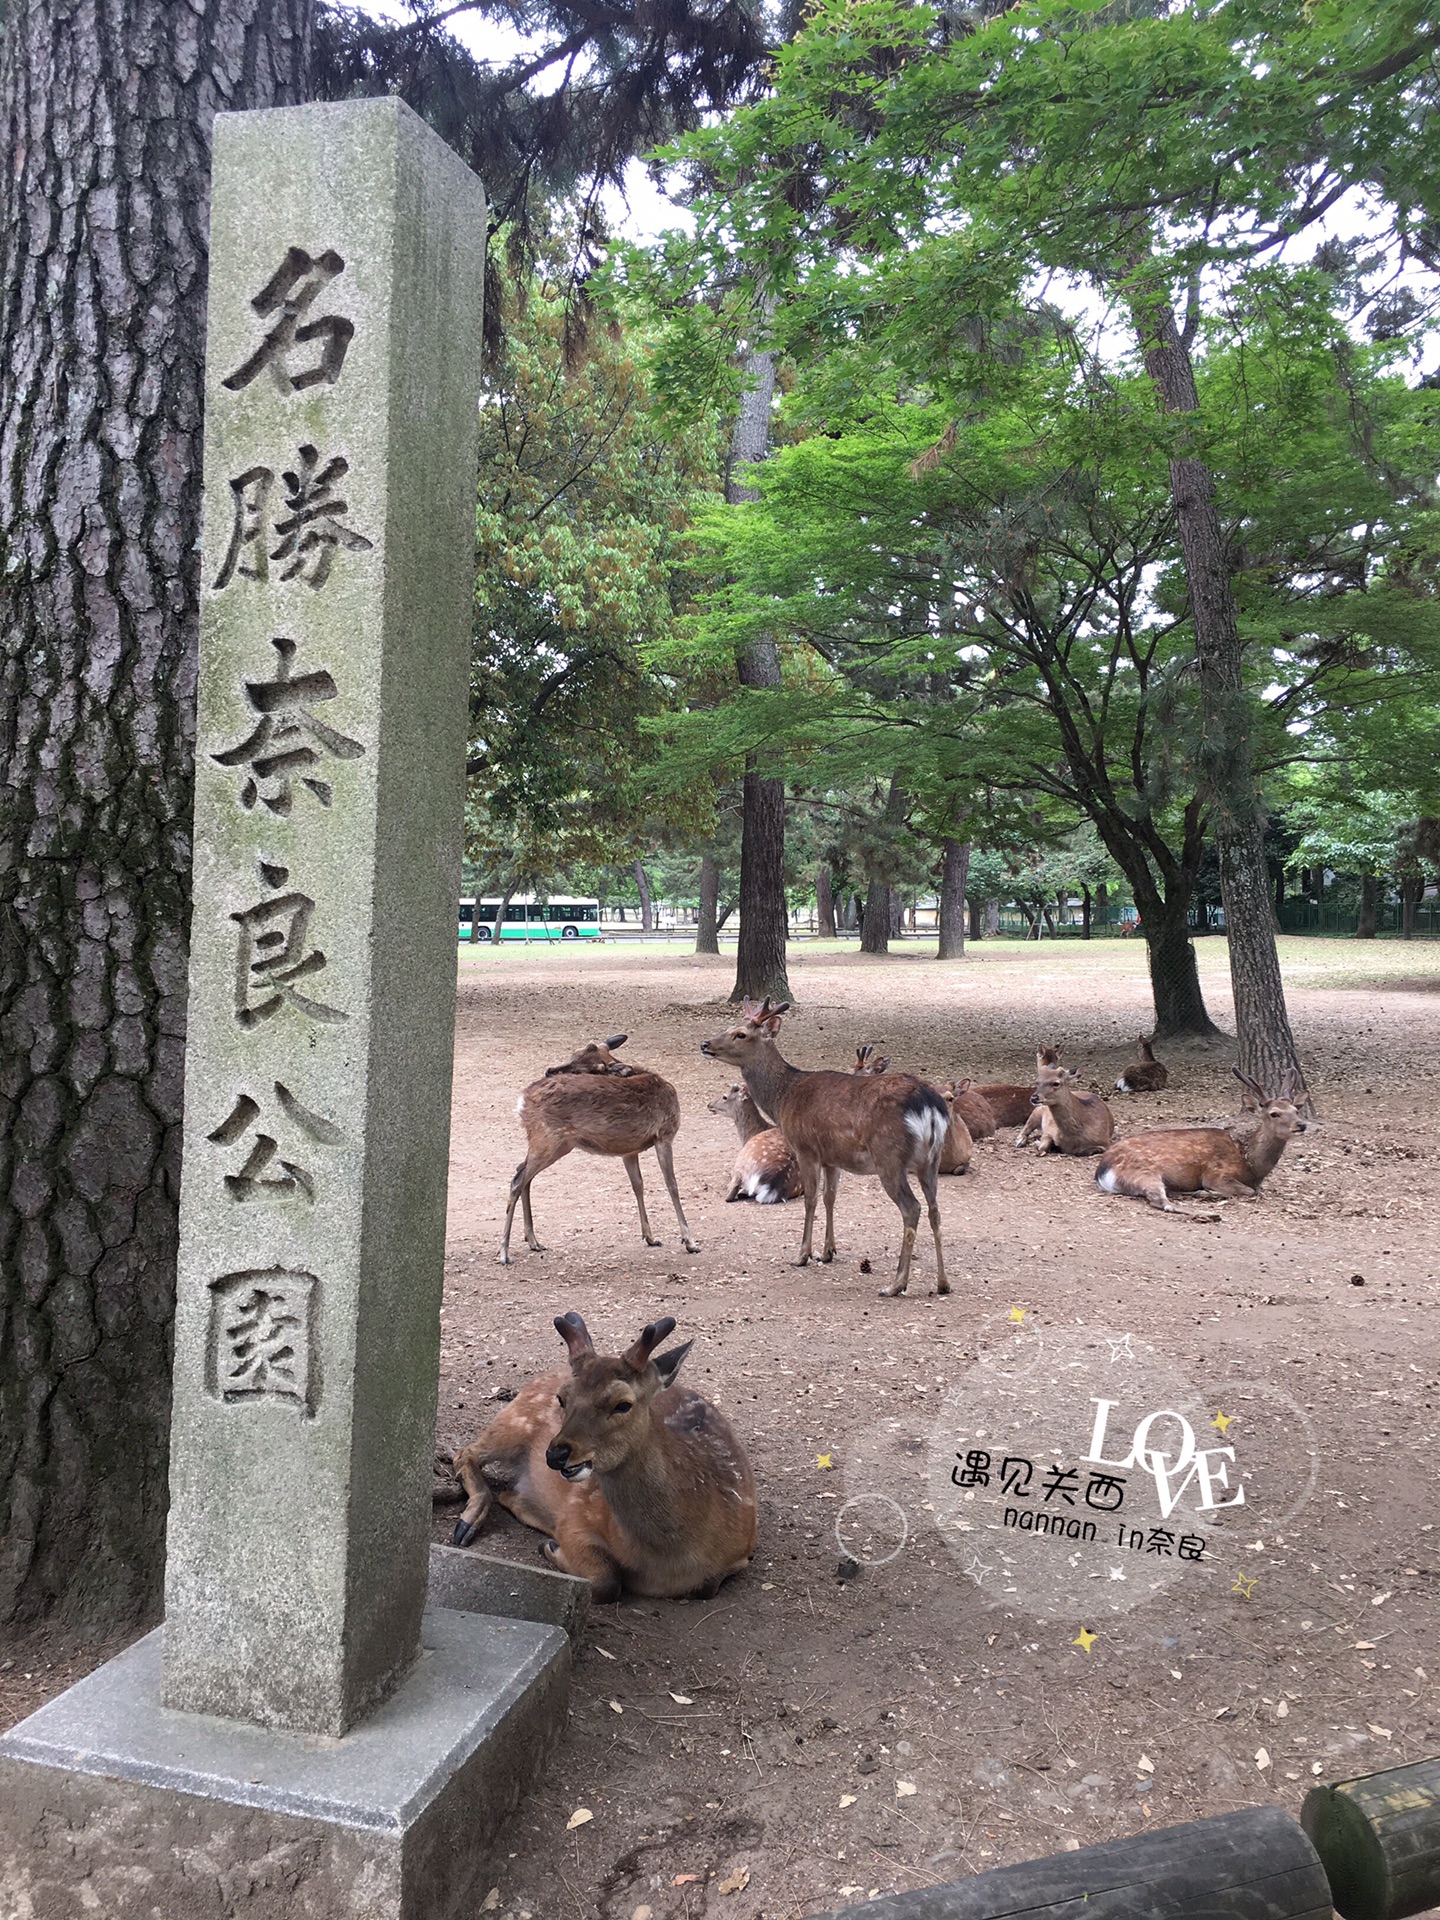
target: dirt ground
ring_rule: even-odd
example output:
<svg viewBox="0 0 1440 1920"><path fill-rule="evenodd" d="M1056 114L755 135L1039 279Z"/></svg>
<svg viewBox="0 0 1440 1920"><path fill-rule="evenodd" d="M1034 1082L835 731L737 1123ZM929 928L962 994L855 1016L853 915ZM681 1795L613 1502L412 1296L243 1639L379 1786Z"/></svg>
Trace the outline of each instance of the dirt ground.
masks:
<svg viewBox="0 0 1440 1920"><path fill-rule="evenodd" d="M723 1204L735 1132L705 1107L734 1077L698 1049L724 1023L733 963L657 947L461 951L448 1260L438 1443L450 1451L471 1438L509 1392L562 1356L552 1317L577 1308L605 1352L663 1313L695 1344L683 1376L722 1405L750 1450L761 1497L755 1564L708 1603L624 1602L595 1609L576 1671L569 1729L494 1859L481 1912L523 1920L795 1920L871 1896L1270 1799L1294 1811L1316 1777L1343 1778L1440 1751L1440 1563L1435 1496L1440 1159L1429 1109L1440 1080L1440 952L1434 946L1283 940L1292 1015L1325 1126L1291 1145L1258 1203L1231 1202L1214 1226L1170 1218L1095 1192L1092 1161L1039 1161L1000 1135L940 1190L954 1294L937 1300L926 1236L906 1299L878 1299L897 1253L899 1217L873 1180L841 1182L836 1263L796 1270L800 1208ZM1016 1363L1074 1369L1078 1410L1130 1359L1129 1338L1156 1379L1177 1378L1206 1415L1228 1409L1250 1505L1216 1531L1204 1564L1097 1569L1037 1592L1012 1568L997 1506L948 1506L925 1471L968 1445ZM1150 1018L1142 948L1116 941L1033 946L987 941L945 967L911 944L882 961L811 943L792 950L793 1011L780 1045L800 1065L848 1066L862 1040L927 1078L1027 1079L1036 1042L1064 1040L1067 1060L1108 1088ZM659 1248L645 1248L621 1166L575 1154L535 1183L536 1228L549 1251L495 1263L507 1182L522 1149L514 1102L525 1084L586 1039L629 1031L628 1056L673 1078L682 1101L676 1165L699 1255L685 1255L652 1156L645 1177ZM1235 1115L1227 1055L1174 1053L1165 1094L1113 1101L1120 1130ZM43 1646L0 1668L0 1722L18 1715L95 1659ZM1223 943L1199 947L1211 1012L1230 1019ZM503 1516L481 1547L532 1563L539 1538ZM434 1537L447 1539L455 1509L439 1508ZM1038 1389L1026 1417L1054 1414Z"/></svg>

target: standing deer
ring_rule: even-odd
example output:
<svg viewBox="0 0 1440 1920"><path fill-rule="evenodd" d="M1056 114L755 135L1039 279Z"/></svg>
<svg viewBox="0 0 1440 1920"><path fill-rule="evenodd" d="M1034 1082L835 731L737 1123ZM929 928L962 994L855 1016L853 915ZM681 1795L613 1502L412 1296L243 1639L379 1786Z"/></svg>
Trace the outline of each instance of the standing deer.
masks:
<svg viewBox="0 0 1440 1920"><path fill-rule="evenodd" d="M608 1060L609 1048L626 1038L618 1035L605 1046L593 1043L525 1089L516 1107L527 1139L527 1154L511 1181L499 1260L510 1265L509 1244L517 1201L522 1204L525 1242L533 1252L545 1251L535 1238L529 1189L536 1175L575 1149L622 1159L636 1198L643 1238L648 1247L661 1244L649 1226L638 1154L652 1146L674 1208L686 1252L699 1252L686 1222L674 1172L672 1142L680 1123L679 1099L673 1086L655 1072Z"/></svg>
<svg viewBox="0 0 1440 1920"><path fill-rule="evenodd" d="M1136 1041L1140 1059L1125 1068L1115 1084L1118 1092L1137 1093L1163 1090L1168 1083L1168 1068L1155 1058L1152 1042L1141 1035Z"/></svg>
<svg viewBox="0 0 1440 1920"><path fill-rule="evenodd" d="M782 1058L775 1041L788 1002L775 1007L768 996L757 1006L746 1000L737 1024L701 1045L702 1054L738 1066L753 1100L776 1121L796 1156L805 1193L805 1219L798 1265L805 1266L812 1257L815 1214L823 1181L826 1225L822 1261L834 1259L834 1201L841 1171L876 1175L902 1214L903 1234L896 1279L881 1295L894 1298L906 1292L921 1209L908 1182L912 1172L920 1178L936 1249L938 1294L950 1292L944 1266L936 1180L950 1118L942 1096L919 1080L902 1073L869 1074L799 1069Z"/></svg>
<svg viewBox="0 0 1440 1920"><path fill-rule="evenodd" d="M779 1128L771 1126L758 1109L743 1085L737 1083L724 1095L709 1103L708 1112L729 1114L734 1121L742 1143L734 1161L730 1186L724 1198L729 1203L748 1197L760 1204L777 1204L799 1197L803 1190L795 1157Z"/></svg>
<svg viewBox="0 0 1440 1920"><path fill-rule="evenodd" d="M1114 1120L1108 1105L1098 1095L1075 1089L1077 1076L1073 1070L1040 1061L1037 1066L1036 1103L1013 1145L1022 1149L1037 1133L1039 1153L1055 1152L1080 1157L1103 1152L1113 1138Z"/></svg>
<svg viewBox="0 0 1440 1920"><path fill-rule="evenodd" d="M1294 1102L1301 1084L1293 1069L1286 1071L1278 1095L1272 1100L1259 1085L1234 1070L1246 1090L1241 1103L1247 1113L1258 1113L1258 1123L1239 1133L1226 1126L1152 1130L1131 1135L1111 1146L1096 1169L1095 1182L1102 1192L1140 1198L1158 1210L1177 1212L1170 1195L1205 1192L1225 1198L1258 1198L1260 1186L1279 1160L1289 1139L1316 1124L1300 1116ZM1214 1220L1215 1215L1188 1214L1189 1218Z"/></svg>
<svg viewBox="0 0 1440 1920"><path fill-rule="evenodd" d="M549 1535L541 1550L553 1568L589 1579L597 1600L614 1600L623 1589L656 1598L710 1593L747 1565L756 1545L756 1488L745 1450L722 1414L701 1396L674 1382L691 1343L655 1353L677 1324L669 1315L648 1326L621 1356L598 1356L582 1317L571 1311L553 1322L569 1351L569 1367L533 1379L453 1462L468 1501L453 1533L456 1546L469 1546L480 1532L495 1500L526 1524Z"/></svg>

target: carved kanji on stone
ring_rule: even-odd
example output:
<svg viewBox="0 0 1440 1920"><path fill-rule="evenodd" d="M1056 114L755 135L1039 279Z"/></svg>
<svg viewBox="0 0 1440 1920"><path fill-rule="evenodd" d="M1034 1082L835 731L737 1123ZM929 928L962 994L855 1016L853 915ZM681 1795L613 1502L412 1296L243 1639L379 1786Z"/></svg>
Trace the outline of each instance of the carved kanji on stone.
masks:
<svg viewBox="0 0 1440 1920"><path fill-rule="evenodd" d="M311 1325L318 1280L308 1272L277 1267L230 1273L211 1283L211 1318L208 1371L210 1391L227 1402L271 1398L298 1405L307 1412L314 1412L311 1355Z"/></svg>
<svg viewBox="0 0 1440 1920"><path fill-rule="evenodd" d="M295 983L321 973L328 964L324 952L308 946L309 924L317 903L299 890L282 891L289 879L289 868L261 860L259 866L262 880L275 894L229 916L239 929L235 982L235 1017L243 1028L253 1028L288 1005L309 1018L334 1025L350 1018L345 1012L296 991Z"/></svg>
<svg viewBox="0 0 1440 1920"><path fill-rule="evenodd" d="M335 487L349 471L348 461L337 455L321 466L318 450L309 444L300 446L297 469L284 472L288 515L274 524L280 538L270 557L282 563L281 577L284 581L299 575L318 590L328 578L338 548L360 553L371 550L372 542L344 523L348 503L334 493Z"/></svg>
<svg viewBox="0 0 1440 1920"><path fill-rule="evenodd" d="M285 817L291 810L295 778L327 809L332 803L333 787L310 770L320 767L323 753L340 760L356 759L366 751L362 744L330 728L310 711L312 705L338 697L338 686L329 672L322 669L297 676L291 674L297 647L295 641L281 635L270 642L279 656L276 674L268 681L246 681L246 697L260 720L254 732L236 746L211 757L221 766L248 768L240 790L241 805L248 811L260 802L272 813Z"/></svg>
<svg viewBox="0 0 1440 1920"><path fill-rule="evenodd" d="M265 1194L284 1196L301 1195L312 1202L315 1197L316 1175L299 1161L281 1156L275 1136L262 1128L279 1126L273 1117L262 1119L262 1104L248 1093L240 1093L225 1120L207 1135L209 1141L224 1148L237 1144L254 1130L253 1146L239 1171L224 1175L224 1185L233 1198L240 1202ZM330 1146L342 1145L347 1138L341 1129L300 1102L282 1082L273 1082L273 1096L287 1122L308 1140ZM278 1157L278 1171L270 1170Z"/></svg>
<svg viewBox="0 0 1440 1920"><path fill-rule="evenodd" d="M285 394L323 382L331 385L338 377L354 332L354 322L340 316L326 316L301 324L303 317L323 288L344 271L345 261L331 249L314 257L302 248L290 247L275 274L249 303L257 316L279 315L275 324L252 355L221 383L232 392L244 389L267 367L277 388ZM289 369L292 352L320 342L319 357L297 373Z"/></svg>

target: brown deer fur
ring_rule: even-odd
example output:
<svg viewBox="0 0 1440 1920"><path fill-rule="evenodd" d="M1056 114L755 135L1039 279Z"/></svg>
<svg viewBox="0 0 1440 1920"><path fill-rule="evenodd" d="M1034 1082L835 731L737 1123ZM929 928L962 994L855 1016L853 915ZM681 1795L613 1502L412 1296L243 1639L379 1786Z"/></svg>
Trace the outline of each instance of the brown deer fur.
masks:
<svg viewBox="0 0 1440 1920"><path fill-rule="evenodd" d="M742 1084L735 1084L726 1094L707 1104L709 1112L732 1116L742 1143L733 1164L730 1186L724 1197L728 1203L750 1197L759 1204L775 1204L798 1198L803 1191L796 1160L780 1129L769 1125Z"/></svg>
<svg viewBox="0 0 1440 1920"><path fill-rule="evenodd" d="M527 1139L527 1154L512 1178L499 1258L509 1265L509 1243L517 1200L522 1204L525 1242L533 1252L544 1251L534 1236L529 1189L536 1175L575 1149L622 1159L636 1198L644 1243L658 1246L646 1213L639 1153L653 1147L679 1223L682 1242L688 1252L699 1252L684 1216L674 1172L672 1143L680 1122L679 1099L672 1084L647 1069L618 1067L616 1074L604 1067L562 1070L533 1082L522 1094L516 1108Z"/></svg>
<svg viewBox="0 0 1440 1920"><path fill-rule="evenodd" d="M949 1110L949 1124L942 1152L939 1171L943 1173L965 1173L969 1168L973 1152L973 1139L968 1127L956 1104L957 1097L952 1084L940 1090Z"/></svg>
<svg viewBox="0 0 1440 1920"><path fill-rule="evenodd" d="M756 1495L753 1474L741 1443L717 1408L674 1380L690 1344L654 1353L676 1324L669 1316L647 1327L624 1355L599 1357L581 1316L572 1312L554 1321L571 1354L569 1367L535 1378L454 1460L467 1500L453 1537L463 1547L478 1536L495 1500L524 1523L549 1535L543 1550L553 1568L589 1579L598 1600L615 1599L623 1589L660 1598L714 1592L727 1577L747 1566L756 1541Z"/></svg>
<svg viewBox="0 0 1440 1920"><path fill-rule="evenodd" d="M1035 1087L1033 1083L1027 1086L1003 1083L982 1085L973 1089L974 1093L983 1099L994 1115L998 1127L1022 1126L1029 1118L1035 1103Z"/></svg>
<svg viewBox="0 0 1440 1920"><path fill-rule="evenodd" d="M958 1083L948 1083L943 1091L950 1109L962 1119L973 1141L989 1138L998 1131L998 1123L994 1108L966 1078Z"/></svg>
<svg viewBox="0 0 1440 1920"><path fill-rule="evenodd" d="M1163 1090L1168 1083L1168 1068L1155 1058L1152 1042L1142 1036L1137 1038L1136 1044L1140 1058L1126 1067L1116 1082L1116 1090L1134 1094Z"/></svg>
<svg viewBox="0 0 1440 1920"><path fill-rule="evenodd" d="M1102 1192L1144 1199L1157 1210L1175 1211L1170 1195L1205 1192L1225 1198L1257 1198L1261 1184L1278 1162L1290 1138L1316 1124L1301 1117L1292 1101L1299 1081L1288 1071L1278 1096L1270 1100L1254 1082L1246 1082L1245 1111L1258 1114L1258 1122L1240 1134L1222 1126L1152 1130L1131 1135L1113 1145L1098 1165L1094 1179Z"/></svg>
<svg viewBox="0 0 1440 1920"><path fill-rule="evenodd" d="M545 1078L569 1074L604 1074L627 1076L640 1070L614 1059L612 1050L621 1047L629 1037L625 1033L608 1037L607 1041L589 1043L574 1054L568 1061L546 1069Z"/></svg>
<svg viewBox="0 0 1440 1920"><path fill-rule="evenodd" d="M1041 1154L1055 1152L1078 1157L1103 1152L1113 1138L1114 1122L1109 1107L1098 1095L1077 1090L1075 1071L1057 1065L1039 1064L1037 1074L1037 1101L1015 1141L1015 1147L1022 1147L1038 1134L1038 1150Z"/></svg>
<svg viewBox="0 0 1440 1920"><path fill-rule="evenodd" d="M779 1125L796 1156L805 1192L805 1219L798 1265L806 1265L812 1256L814 1223L820 1189L824 1187L826 1222L823 1261L834 1259L834 1199L841 1171L876 1175L902 1214L903 1236L895 1281L881 1293L890 1298L906 1292L921 1209L908 1182L912 1173L920 1177L936 1251L938 1294L950 1291L944 1267L936 1180L950 1116L939 1093L904 1073L867 1074L800 1070L783 1059L775 1040L788 1003L775 1007L768 997L758 1007L747 1001L736 1024L702 1045L702 1054L738 1066L755 1103Z"/></svg>

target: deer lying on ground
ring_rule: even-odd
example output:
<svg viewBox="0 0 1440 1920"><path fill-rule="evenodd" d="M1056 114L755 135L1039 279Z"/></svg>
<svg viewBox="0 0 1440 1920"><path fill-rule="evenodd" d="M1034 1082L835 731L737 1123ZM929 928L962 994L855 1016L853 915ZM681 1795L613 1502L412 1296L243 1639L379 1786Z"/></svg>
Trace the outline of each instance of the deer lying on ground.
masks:
<svg viewBox="0 0 1440 1920"><path fill-rule="evenodd" d="M857 1047L856 1065L850 1070L855 1074L881 1074L889 1071L890 1061L889 1056L877 1056L876 1049L872 1044Z"/></svg>
<svg viewBox="0 0 1440 1920"><path fill-rule="evenodd" d="M534 1233L529 1190L535 1176L573 1150L621 1158L636 1197L642 1235L647 1246L660 1245L648 1222L638 1155L652 1146L679 1222L682 1242L688 1252L699 1252L686 1222L674 1173L672 1143L680 1122L679 1099L672 1084L649 1070L600 1059L625 1037L620 1035L603 1047L593 1043L562 1068L552 1070L524 1090L516 1107L527 1139L527 1153L511 1181L499 1260L509 1265L509 1244L517 1201L522 1204L525 1242L532 1251L544 1252ZM575 1066L588 1056L599 1064Z"/></svg>
<svg viewBox="0 0 1440 1920"><path fill-rule="evenodd" d="M958 1083L947 1082L942 1091L952 1112L962 1119L973 1141L989 1138L998 1131L998 1123L994 1108L966 1078ZM1028 1117L1029 1104L1024 1117ZM1014 1124L1022 1124L1018 1119Z"/></svg>
<svg viewBox="0 0 1440 1920"><path fill-rule="evenodd" d="M597 1600L612 1600L624 1589L651 1597L709 1594L749 1563L756 1541L756 1494L752 1471L740 1441L715 1406L674 1381L691 1343L655 1353L677 1324L668 1316L646 1327L632 1346L619 1356L598 1356L581 1315L571 1312L554 1321L569 1351L569 1366L532 1380L453 1462L467 1501L453 1534L456 1546L469 1546L478 1535L496 1500L524 1523L549 1535L540 1551L555 1569L589 1579Z"/></svg>
<svg viewBox="0 0 1440 1920"><path fill-rule="evenodd" d="M1137 1093L1163 1090L1168 1083L1168 1068L1155 1058L1152 1042L1142 1036L1136 1042L1140 1057L1137 1062L1127 1066L1115 1083L1118 1092Z"/></svg>
<svg viewBox="0 0 1440 1920"><path fill-rule="evenodd" d="M805 1194L805 1218L798 1265L805 1266L812 1257L815 1216L821 1185L824 1189L826 1220L823 1261L834 1259L834 1201L841 1171L877 1176L902 1215L903 1233L897 1273L891 1286L881 1290L883 1298L902 1295L907 1288L921 1208L908 1182L912 1173L919 1177L937 1252L936 1293L950 1292L944 1266L936 1180L949 1123L948 1108L935 1090L905 1073L863 1074L824 1070L804 1071L783 1060L774 1041L789 1003L774 1006L768 996L757 1006L745 1001L737 1024L701 1045L702 1054L738 1066L753 1100L778 1124L796 1156Z"/></svg>
<svg viewBox="0 0 1440 1920"><path fill-rule="evenodd" d="M724 1095L708 1104L708 1111L732 1116L742 1143L734 1161L730 1186L724 1197L728 1203L748 1197L760 1204L777 1204L799 1197L803 1190L795 1157L779 1128L769 1125L742 1084L736 1084Z"/></svg>
<svg viewBox="0 0 1440 1920"><path fill-rule="evenodd" d="M939 1168L940 1173L963 1173L968 1170L973 1152L973 1138L958 1105L953 1083L940 1090L949 1111L949 1122Z"/></svg>
<svg viewBox="0 0 1440 1920"><path fill-rule="evenodd" d="M607 1074L617 1076L628 1076L640 1070L614 1059L613 1051L627 1042L628 1034L611 1035L605 1042L593 1042L578 1050L568 1061L546 1069L544 1077L548 1079L561 1075L588 1074Z"/></svg>
<svg viewBox="0 0 1440 1920"><path fill-rule="evenodd" d="M1114 1144L1103 1156L1094 1176L1102 1192L1144 1199L1157 1210L1180 1212L1173 1204L1170 1195L1205 1192L1224 1198L1257 1198L1261 1184L1278 1162L1290 1138L1316 1124L1301 1117L1293 1101L1301 1083L1291 1069L1285 1073L1278 1096L1272 1099L1236 1069L1235 1074L1246 1090L1242 1103L1246 1111L1258 1114L1258 1123L1240 1134L1227 1127L1159 1129L1134 1134ZM1212 1221L1219 1216L1190 1213L1187 1218Z"/></svg>
<svg viewBox="0 0 1440 1920"><path fill-rule="evenodd" d="M1113 1139L1114 1121L1108 1105L1098 1095L1077 1089L1075 1071L1041 1061L1037 1063L1036 1103L1014 1143L1020 1149L1038 1134L1038 1151L1042 1154L1054 1152L1080 1157L1103 1152Z"/></svg>
<svg viewBox="0 0 1440 1920"><path fill-rule="evenodd" d="M1022 1126L1028 1121L1036 1104L1036 1085L1034 1081L1024 1086L1012 1083L986 1084L972 1090L991 1108L998 1127ZM1063 1047L1059 1044L1037 1048L1037 1066L1058 1066Z"/></svg>

